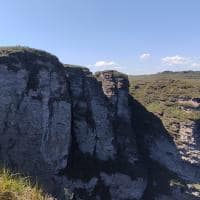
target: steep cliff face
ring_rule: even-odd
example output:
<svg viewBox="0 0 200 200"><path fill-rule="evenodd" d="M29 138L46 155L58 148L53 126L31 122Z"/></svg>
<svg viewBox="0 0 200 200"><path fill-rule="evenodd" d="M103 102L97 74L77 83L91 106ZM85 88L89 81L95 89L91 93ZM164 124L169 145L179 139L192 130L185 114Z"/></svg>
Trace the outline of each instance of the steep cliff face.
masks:
<svg viewBox="0 0 200 200"><path fill-rule="evenodd" d="M65 67L66 75L70 81L70 88L72 100L72 114L73 118L72 123L72 138L73 138L70 163L66 168L64 172L65 176L63 181L66 188L70 189L75 193L77 198L88 199L140 199L146 187L145 169L140 160L136 145L135 134L130 119L130 113L127 76L124 78L122 74L118 74L119 78L115 77L115 72L111 71L103 73L97 75L97 79L86 69ZM112 89L116 90L110 95L104 91ZM119 80L122 81L120 86Z"/></svg>
<svg viewBox="0 0 200 200"><path fill-rule="evenodd" d="M142 199L146 200L155 199L195 199L198 195L191 184L200 182L198 166L191 162L186 162L180 155L175 144L157 117L147 111L129 95L129 84L127 76L115 71L108 71L100 72L94 75L87 69L68 65L63 66L56 57L44 52L31 49L16 48L12 49L0 49L0 159L2 163L10 168L38 178L40 182L47 191L59 199L67 199L128 200ZM171 178L175 178L185 183L184 188L170 185Z"/></svg>
<svg viewBox="0 0 200 200"><path fill-rule="evenodd" d="M26 173L29 173L44 179L62 169L67 165L71 140L71 106L67 80L62 66L57 59L57 58L46 53L29 49L20 49L2 49L0 52L0 103L0 159L2 163ZM51 187L51 179L47 182Z"/></svg>

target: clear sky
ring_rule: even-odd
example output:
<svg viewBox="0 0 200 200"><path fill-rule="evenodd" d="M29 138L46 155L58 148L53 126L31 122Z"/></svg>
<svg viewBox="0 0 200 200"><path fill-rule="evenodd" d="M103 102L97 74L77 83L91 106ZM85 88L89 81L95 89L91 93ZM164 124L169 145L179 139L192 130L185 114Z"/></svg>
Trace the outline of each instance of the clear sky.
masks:
<svg viewBox="0 0 200 200"><path fill-rule="evenodd" d="M21 45L42 49L50 52L54 54L64 63L76 64L90 67L94 71L113 68L123 72L134 74L152 73L165 70L200 70L200 0L0 0L0 46Z"/></svg>

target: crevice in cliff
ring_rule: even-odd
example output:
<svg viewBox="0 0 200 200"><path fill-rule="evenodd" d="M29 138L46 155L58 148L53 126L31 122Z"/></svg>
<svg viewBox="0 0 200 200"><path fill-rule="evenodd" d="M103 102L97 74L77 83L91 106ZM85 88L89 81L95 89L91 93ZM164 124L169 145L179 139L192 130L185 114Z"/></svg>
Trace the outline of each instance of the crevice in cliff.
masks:
<svg viewBox="0 0 200 200"><path fill-rule="evenodd" d="M31 90L36 91L38 87L39 83L37 82L39 81L37 75L38 77L38 69L36 68L32 68L31 72L30 70L28 76L27 88L28 89L26 90L28 95L29 90L33 89Z"/></svg>
<svg viewBox="0 0 200 200"><path fill-rule="evenodd" d="M3 123L4 124L2 133L5 134L8 128L8 117L10 113L10 110L11 104L9 104L8 109L7 111L6 109L6 113Z"/></svg>

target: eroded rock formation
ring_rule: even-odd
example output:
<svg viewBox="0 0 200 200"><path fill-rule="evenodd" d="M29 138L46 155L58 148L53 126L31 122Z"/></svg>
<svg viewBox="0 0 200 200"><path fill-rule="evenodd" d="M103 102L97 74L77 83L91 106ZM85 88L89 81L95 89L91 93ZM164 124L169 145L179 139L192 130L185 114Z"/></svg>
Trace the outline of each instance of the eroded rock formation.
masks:
<svg viewBox="0 0 200 200"><path fill-rule="evenodd" d="M129 84L127 76L115 71L108 71L100 72L94 75L86 68L62 65L57 58L47 53L37 50L21 48L0 49L0 159L3 164L13 169L37 178L46 190L58 199L109 200L114 200L187 199L198 199L198 194L189 185L200 182L199 157L197 163L187 162L179 153L174 142L167 132L158 118L145 110L142 106L129 95ZM170 184L172 177L179 180L186 185L181 188Z"/></svg>

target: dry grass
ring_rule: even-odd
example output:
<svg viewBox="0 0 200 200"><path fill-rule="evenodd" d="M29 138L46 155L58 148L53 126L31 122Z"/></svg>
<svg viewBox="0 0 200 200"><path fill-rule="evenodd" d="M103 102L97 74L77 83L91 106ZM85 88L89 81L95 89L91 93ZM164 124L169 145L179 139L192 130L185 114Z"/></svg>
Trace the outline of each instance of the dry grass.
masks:
<svg viewBox="0 0 200 200"><path fill-rule="evenodd" d="M0 200L51 200L53 199L43 194L42 190L36 185L34 186L31 184L29 179L27 178L22 177L18 174L13 174L8 171L9 170L4 169L0 169Z"/></svg>

